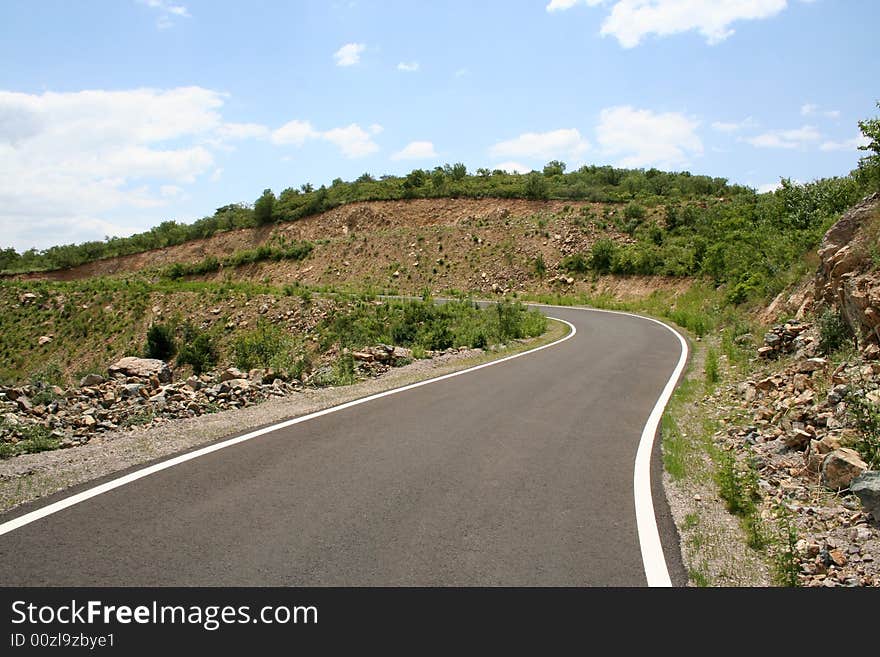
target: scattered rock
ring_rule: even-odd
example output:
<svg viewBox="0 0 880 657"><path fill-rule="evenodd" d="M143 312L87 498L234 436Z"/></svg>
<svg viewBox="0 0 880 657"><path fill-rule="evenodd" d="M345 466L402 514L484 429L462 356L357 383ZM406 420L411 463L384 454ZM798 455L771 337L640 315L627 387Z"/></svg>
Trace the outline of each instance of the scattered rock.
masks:
<svg viewBox="0 0 880 657"><path fill-rule="evenodd" d="M832 490L841 490L849 487L854 479L866 471L868 467L855 450L848 448L840 448L829 453L824 459L821 466L821 478L823 485Z"/></svg>

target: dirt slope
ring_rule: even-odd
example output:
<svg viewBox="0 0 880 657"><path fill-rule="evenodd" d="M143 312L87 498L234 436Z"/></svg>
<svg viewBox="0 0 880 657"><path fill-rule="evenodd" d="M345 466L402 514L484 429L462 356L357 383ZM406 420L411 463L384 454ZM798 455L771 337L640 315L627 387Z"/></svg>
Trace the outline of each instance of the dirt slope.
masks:
<svg viewBox="0 0 880 657"><path fill-rule="evenodd" d="M604 277L599 280L569 280L558 264L568 254L587 251L602 236L626 243L630 237L616 230L613 221L621 206L585 202L533 201L518 199L418 199L354 203L298 221L261 228L237 230L167 248L87 264L68 270L35 274L25 277L69 280L147 271L178 262L197 262L211 255L220 259L237 251L284 240L308 240L316 245L310 257L300 262L266 262L219 272L205 278L266 281L276 284L299 282L304 284L378 288L406 292L463 290L482 293L576 291L595 293L609 292L619 297L642 296L656 289L679 291L688 287L688 281L658 277ZM545 272L538 272L538 258L545 264Z"/></svg>

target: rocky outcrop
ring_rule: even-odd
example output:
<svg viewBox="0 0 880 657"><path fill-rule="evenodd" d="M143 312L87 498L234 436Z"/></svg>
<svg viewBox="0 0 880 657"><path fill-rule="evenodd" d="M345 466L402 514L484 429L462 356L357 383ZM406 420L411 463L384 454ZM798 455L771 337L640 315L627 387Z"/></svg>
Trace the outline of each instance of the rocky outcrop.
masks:
<svg viewBox="0 0 880 657"><path fill-rule="evenodd" d="M872 251L877 248L877 227L880 223L880 193L874 193L846 212L841 219L826 232L819 250L820 263L815 283L815 298L823 303L837 308L844 319L864 343L873 344L880 342L880 275Z"/></svg>

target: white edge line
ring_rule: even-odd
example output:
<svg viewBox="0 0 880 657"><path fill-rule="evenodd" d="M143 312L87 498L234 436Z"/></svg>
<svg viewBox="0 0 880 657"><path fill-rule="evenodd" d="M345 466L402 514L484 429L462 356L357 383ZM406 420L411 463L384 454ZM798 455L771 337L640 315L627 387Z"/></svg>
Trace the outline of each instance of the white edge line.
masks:
<svg viewBox="0 0 880 657"><path fill-rule="evenodd" d="M577 332L576 326L564 320L548 317L565 324L570 328L570 332L560 339L548 344L469 368L368 396L262 428L155 464L104 483L15 518L0 525L0 536L97 496L156 473L219 450L236 445L266 434L329 414L385 397L423 386L459 376L508 361L552 347L572 338Z"/></svg>
<svg viewBox="0 0 880 657"><path fill-rule="evenodd" d="M671 587L672 585L664 555L655 516L651 487L651 457L656 434L664 412L687 362L689 353L688 343L678 331L662 321L649 317L621 311L540 304L528 304L552 308L562 308L580 309L629 316L656 323L673 333L680 340L681 352L679 360L651 413L643 430L635 460L633 484L638 535L648 587Z"/></svg>

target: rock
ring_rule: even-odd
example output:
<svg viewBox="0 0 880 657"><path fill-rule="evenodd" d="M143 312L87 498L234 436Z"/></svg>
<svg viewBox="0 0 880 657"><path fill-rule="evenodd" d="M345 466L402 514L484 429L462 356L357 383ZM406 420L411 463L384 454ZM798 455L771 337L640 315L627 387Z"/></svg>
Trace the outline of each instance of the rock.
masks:
<svg viewBox="0 0 880 657"><path fill-rule="evenodd" d="M52 342L53 338L50 336L40 336L38 340L38 345L41 346Z"/></svg>
<svg viewBox="0 0 880 657"><path fill-rule="evenodd" d="M795 367L795 371L799 373L811 373L816 371L823 370L827 367L828 361L824 358L820 358L812 358L799 362Z"/></svg>
<svg viewBox="0 0 880 657"><path fill-rule="evenodd" d="M119 374L136 378L148 379L152 376L155 376L159 382L170 383L174 377L171 368L164 361L157 359L151 359L132 357L124 357L109 367L108 372L110 376Z"/></svg>
<svg viewBox="0 0 880 657"><path fill-rule="evenodd" d="M776 355L776 351L773 347L769 346L761 346L757 351L759 358L769 358Z"/></svg>
<svg viewBox="0 0 880 657"><path fill-rule="evenodd" d="M850 485L850 491L856 495L865 509L876 521L880 522L880 471L866 471L853 479Z"/></svg>
<svg viewBox="0 0 880 657"><path fill-rule="evenodd" d="M394 346L393 357L396 359L412 359L412 350L404 347Z"/></svg>
<svg viewBox="0 0 880 657"><path fill-rule="evenodd" d="M800 450L805 449L810 443L812 436L810 433L802 429L795 429L785 434L783 441L787 447Z"/></svg>
<svg viewBox="0 0 880 657"><path fill-rule="evenodd" d="M358 361L365 362L369 363L374 361L375 357L373 353L366 351L356 351L351 353L352 358Z"/></svg>
<svg viewBox="0 0 880 657"><path fill-rule="evenodd" d="M880 359L880 346L874 343L870 343L862 350L862 358L867 361L877 360ZM869 308L866 311L869 310L873 310Z"/></svg>
<svg viewBox="0 0 880 657"><path fill-rule="evenodd" d="M828 555L830 562L839 567L846 565L847 559L842 550L835 548L828 551Z"/></svg>
<svg viewBox="0 0 880 657"><path fill-rule="evenodd" d="M33 406L27 396L21 395L16 398L15 401L19 409L23 412L28 413L32 411Z"/></svg>
<svg viewBox="0 0 880 657"><path fill-rule="evenodd" d="M849 487L854 479L869 468L856 451L849 448L840 448L829 453L822 462L821 469L821 483L831 490L841 490Z"/></svg>
<svg viewBox="0 0 880 657"><path fill-rule="evenodd" d="M80 387L86 387L99 385L105 381L105 378L101 375L92 373L85 376L80 380Z"/></svg>
<svg viewBox="0 0 880 657"><path fill-rule="evenodd" d="M828 401L834 404L839 403L845 399L847 395L849 387L844 384L839 384L834 386L828 394Z"/></svg>
<svg viewBox="0 0 880 657"><path fill-rule="evenodd" d="M29 292L22 294L19 298L21 305L26 305L35 301L38 297L38 295L34 293Z"/></svg>
<svg viewBox="0 0 880 657"><path fill-rule="evenodd" d="M244 372L234 367L230 367L222 372L220 375L220 381L223 382L232 380L237 379L246 379L248 375Z"/></svg>
<svg viewBox="0 0 880 657"><path fill-rule="evenodd" d="M194 376L190 376L185 383L188 387L194 391L197 391L204 387L203 383L198 377Z"/></svg>

